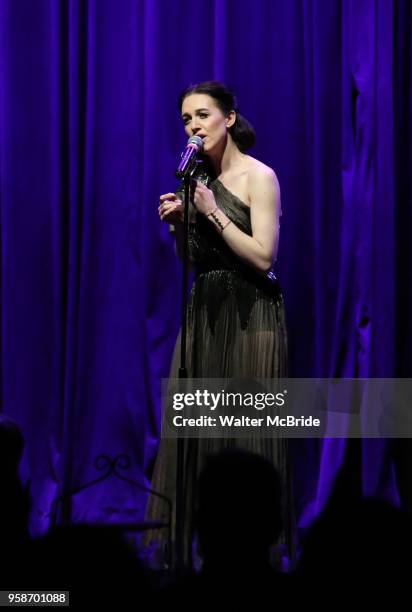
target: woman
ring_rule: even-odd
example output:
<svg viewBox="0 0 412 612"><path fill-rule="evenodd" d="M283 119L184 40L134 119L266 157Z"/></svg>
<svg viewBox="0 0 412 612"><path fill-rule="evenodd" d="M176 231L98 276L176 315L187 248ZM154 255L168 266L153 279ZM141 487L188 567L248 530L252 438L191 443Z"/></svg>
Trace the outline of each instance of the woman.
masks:
<svg viewBox="0 0 412 612"><path fill-rule="evenodd" d="M190 213L189 252L196 273L188 308L188 335L187 364L189 377L218 378L278 378L286 375L287 342L282 296L273 271L279 240L280 194L278 181L272 169L244 152L254 144L255 136L252 127L239 113L234 95L221 83L210 81L186 88L179 98L179 108L187 137L197 135L203 139L203 162L195 174L196 181ZM285 485L289 482L286 440L255 438L246 440L224 439L205 439L187 440L185 453L186 467L185 498L186 518L186 560L190 562L193 522L194 485L208 453L217 451L226 446L241 446L269 457L278 469ZM175 445L168 439L161 444L152 484L155 490L173 497L175 484ZM181 247L183 216L182 191L160 196L159 214L161 221L171 224L175 233L178 253ZM151 519L160 518L160 509L156 500L149 500L148 515ZM171 377L177 378L179 358L179 339L173 360Z"/></svg>

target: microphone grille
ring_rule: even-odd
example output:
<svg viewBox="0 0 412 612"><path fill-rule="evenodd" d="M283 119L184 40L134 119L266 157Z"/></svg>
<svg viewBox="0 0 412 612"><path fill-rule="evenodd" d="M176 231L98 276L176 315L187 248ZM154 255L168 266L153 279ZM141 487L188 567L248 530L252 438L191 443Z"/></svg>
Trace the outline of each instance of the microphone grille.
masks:
<svg viewBox="0 0 412 612"><path fill-rule="evenodd" d="M192 144L196 146L199 150L200 152L203 148L203 141L201 137L195 135L195 136L190 137L188 140L187 145Z"/></svg>

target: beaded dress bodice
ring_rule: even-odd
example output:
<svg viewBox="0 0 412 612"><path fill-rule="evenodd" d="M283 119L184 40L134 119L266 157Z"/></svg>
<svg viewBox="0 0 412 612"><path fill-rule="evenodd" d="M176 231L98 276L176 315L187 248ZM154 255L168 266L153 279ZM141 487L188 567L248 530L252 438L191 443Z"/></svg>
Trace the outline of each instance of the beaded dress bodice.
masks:
<svg viewBox="0 0 412 612"><path fill-rule="evenodd" d="M192 293L192 297L198 297L207 302L208 316L210 327L214 329L214 322L218 316L221 304L231 296L235 296L242 330L247 327L251 310L257 299L264 299L274 302L278 301L280 294L279 286L273 272L265 275L255 271L238 257L226 243L222 235L204 215L198 212L191 203L189 217L189 255L195 270L195 283ZM207 184L214 194L216 203L232 222L244 233L252 235L250 208L236 196L227 189L219 179L210 180L206 174L197 173L196 178Z"/></svg>

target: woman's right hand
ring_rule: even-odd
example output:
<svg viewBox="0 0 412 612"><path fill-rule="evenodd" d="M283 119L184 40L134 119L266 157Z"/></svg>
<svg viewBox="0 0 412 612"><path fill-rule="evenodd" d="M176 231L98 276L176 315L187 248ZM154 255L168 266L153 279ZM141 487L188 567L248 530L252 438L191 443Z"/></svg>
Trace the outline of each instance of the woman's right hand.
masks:
<svg viewBox="0 0 412 612"><path fill-rule="evenodd" d="M184 214L183 205L181 200L177 198L176 194L170 192L160 196L160 204L158 209L159 213L160 220L166 222L170 224L174 224L183 222L184 218Z"/></svg>

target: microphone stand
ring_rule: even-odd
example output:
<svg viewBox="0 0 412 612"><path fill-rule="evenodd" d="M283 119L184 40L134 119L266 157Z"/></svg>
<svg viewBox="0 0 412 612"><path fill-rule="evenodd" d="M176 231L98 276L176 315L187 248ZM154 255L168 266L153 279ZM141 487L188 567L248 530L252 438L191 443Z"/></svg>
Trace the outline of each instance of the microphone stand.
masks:
<svg viewBox="0 0 412 612"><path fill-rule="evenodd" d="M184 225L183 238L182 271L181 315L180 365L178 375L179 380L187 379L188 375L186 361L187 331L188 276L189 268L189 250L188 246L189 224L190 184L197 165L195 160L193 165L189 168L184 177ZM184 492L185 484L184 480L185 472L185 438L177 437L176 489L175 541L176 567L177 573L181 575L184 571L185 567L184 560L184 523L185 513Z"/></svg>

